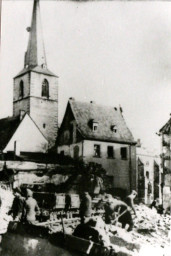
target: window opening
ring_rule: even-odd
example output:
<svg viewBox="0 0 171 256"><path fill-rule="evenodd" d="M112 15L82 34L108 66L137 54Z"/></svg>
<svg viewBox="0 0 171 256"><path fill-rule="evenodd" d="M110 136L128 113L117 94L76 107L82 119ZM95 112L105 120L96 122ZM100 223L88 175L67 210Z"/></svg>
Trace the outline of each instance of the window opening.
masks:
<svg viewBox="0 0 171 256"><path fill-rule="evenodd" d="M146 171L146 176L148 180L149 178L149 171Z"/></svg>
<svg viewBox="0 0 171 256"><path fill-rule="evenodd" d="M93 131L97 131L98 126L97 123L93 123Z"/></svg>
<svg viewBox="0 0 171 256"><path fill-rule="evenodd" d="M101 152L100 151L100 145L94 145L94 156L96 157L100 157Z"/></svg>
<svg viewBox="0 0 171 256"><path fill-rule="evenodd" d="M116 125L112 125L111 128L112 132L116 133L117 131L117 126Z"/></svg>
<svg viewBox="0 0 171 256"><path fill-rule="evenodd" d="M49 84L47 80L45 79L44 78L42 85L42 97L46 97L49 98Z"/></svg>
<svg viewBox="0 0 171 256"><path fill-rule="evenodd" d="M114 150L113 146L108 146L107 149L107 157L110 158L114 158Z"/></svg>
<svg viewBox="0 0 171 256"><path fill-rule="evenodd" d="M24 83L21 79L19 87L19 97L23 98L24 96Z"/></svg>
<svg viewBox="0 0 171 256"><path fill-rule="evenodd" d="M127 148L126 147L122 147L120 150L121 154L121 159L127 159Z"/></svg>

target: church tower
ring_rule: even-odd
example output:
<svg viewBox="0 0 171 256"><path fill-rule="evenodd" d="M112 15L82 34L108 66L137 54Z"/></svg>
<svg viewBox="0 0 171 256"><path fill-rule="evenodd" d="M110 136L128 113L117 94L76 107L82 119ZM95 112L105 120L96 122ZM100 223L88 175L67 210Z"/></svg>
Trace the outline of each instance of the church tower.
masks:
<svg viewBox="0 0 171 256"><path fill-rule="evenodd" d="M31 28L28 28L29 33L29 40L27 50L25 54L24 67L22 71L14 77L13 109L13 116L17 116L24 111L28 113L33 120L49 142L49 147L52 147L54 144L57 136L58 122L58 77L50 71L48 70L47 65L42 33L40 13L39 0L34 0L33 10L32 17Z"/></svg>

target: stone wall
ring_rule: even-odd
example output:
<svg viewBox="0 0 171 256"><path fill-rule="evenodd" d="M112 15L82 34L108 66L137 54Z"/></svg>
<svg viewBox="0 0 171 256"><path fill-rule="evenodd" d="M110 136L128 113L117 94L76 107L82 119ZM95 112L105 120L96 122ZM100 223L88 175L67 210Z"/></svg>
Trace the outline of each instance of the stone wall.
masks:
<svg viewBox="0 0 171 256"><path fill-rule="evenodd" d="M17 116L20 115L20 111L22 110L29 114L30 112L30 98L28 97L26 98L25 98L21 100L19 100L13 103L13 116Z"/></svg>
<svg viewBox="0 0 171 256"><path fill-rule="evenodd" d="M34 72L29 72L14 79L14 92L13 115L16 116L20 114L20 110L23 110L28 113L44 135L48 139L49 143L49 147L52 147L55 143L57 135L58 125L58 84L57 77ZM42 97L42 83L45 78L49 84L49 97ZM24 84L24 98L19 97L20 85L21 80Z"/></svg>
<svg viewBox="0 0 171 256"><path fill-rule="evenodd" d="M33 72L31 73L30 86L30 96L32 96L46 98L41 96L42 88L42 83L44 79L48 79L47 80L49 84L49 100L53 100L57 101L58 99L58 82L57 77L53 76L46 75L38 73Z"/></svg>
<svg viewBox="0 0 171 256"><path fill-rule="evenodd" d="M55 142L57 136L58 124L58 102L54 101L50 101L46 99L37 98L33 97L35 98L31 98L30 102L31 104L30 111L30 115L31 117L44 135L47 139L48 140L50 145L48 146L53 146Z"/></svg>
<svg viewBox="0 0 171 256"><path fill-rule="evenodd" d="M24 110L25 112L30 113L30 103L29 99L30 91L30 73L27 73L20 77L14 78L13 95L13 116L18 116L20 114L20 110ZM20 82L23 81L24 89L24 94L22 98L20 95Z"/></svg>
<svg viewBox="0 0 171 256"><path fill-rule="evenodd" d="M19 100L23 99L19 96L20 87L19 89L20 85L20 82L23 81L24 85L24 97L28 97L30 94L30 72L27 73L19 77L15 78L14 79L13 95L13 101Z"/></svg>

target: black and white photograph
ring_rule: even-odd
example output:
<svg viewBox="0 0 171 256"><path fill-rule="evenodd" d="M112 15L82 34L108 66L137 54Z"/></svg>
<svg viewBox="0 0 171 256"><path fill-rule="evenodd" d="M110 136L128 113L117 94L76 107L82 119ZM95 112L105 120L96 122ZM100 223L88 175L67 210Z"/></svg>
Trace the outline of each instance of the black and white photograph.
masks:
<svg viewBox="0 0 171 256"><path fill-rule="evenodd" d="M0 0L0 256L146 256L150 255L161 256L171 256L171 1L113 0Z"/></svg>

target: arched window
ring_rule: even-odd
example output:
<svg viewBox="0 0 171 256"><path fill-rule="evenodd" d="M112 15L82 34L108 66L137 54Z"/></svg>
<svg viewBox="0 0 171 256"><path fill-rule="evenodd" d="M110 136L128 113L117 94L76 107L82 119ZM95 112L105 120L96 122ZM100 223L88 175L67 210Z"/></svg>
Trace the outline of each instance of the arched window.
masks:
<svg viewBox="0 0 171 256"><path fill-rule="evenodd" d="M42 97L46 97L49 98L49 84L47 80L45 79L44 78L42 85Z"/></svg>
<svg viewBox="0 0 171 256"><path fill-rule="evenodd" d="M24 84L23 80L20 81L19 90L19 97L23 98L24 96Z"/></svg>

